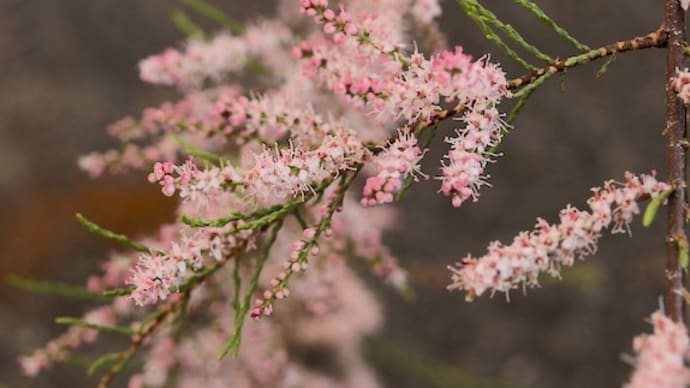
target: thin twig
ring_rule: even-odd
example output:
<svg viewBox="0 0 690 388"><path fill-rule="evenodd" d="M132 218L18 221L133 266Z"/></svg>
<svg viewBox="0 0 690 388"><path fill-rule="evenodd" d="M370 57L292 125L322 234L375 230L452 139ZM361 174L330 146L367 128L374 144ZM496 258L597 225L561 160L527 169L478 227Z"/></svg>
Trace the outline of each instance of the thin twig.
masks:
<svg viewBox="0 0 690 388"><path fill-rule="evenodd" d="M563 60L559 60L546 67L541 68L530 74L519 77L509 81L509 88L512 90L522 87L533 82L545 74L549 73L553 74L565 71L569 69L592 61L619 53L650 48L661 48L666 47L667 43L668 35L665 30L661 29L654 32L627 40L620 41L590 50L582 54L569 57Z"/></svg>

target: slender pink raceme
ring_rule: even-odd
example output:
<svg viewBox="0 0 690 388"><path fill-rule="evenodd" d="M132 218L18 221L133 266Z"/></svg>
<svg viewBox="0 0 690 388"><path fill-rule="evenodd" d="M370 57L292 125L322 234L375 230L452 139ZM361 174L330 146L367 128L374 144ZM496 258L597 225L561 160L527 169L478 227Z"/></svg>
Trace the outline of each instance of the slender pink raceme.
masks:
<svg viewBox="0 0 690 388"><path fill-rule="evenodd" d="M572 266L576 259L581 259L595 252L598 240L601 236L604 229L611 227L613 233L625 232L634 215L640 213L637 201L649 196L653 197L671 188L668 184L656 181L654 174L637 176L626 172L626 182L618 185L613 181L605 182L603 188L593 188L594 195L588 200L590 211L583 211L570 206L561 211L559 224L550 224L542 219L538 219L534 231L519 233L510 245L504 245L496 240L490 244L486 255L476 258L468 255L455 266L448 267L452 273L452 282L448 289L465 291L467 300L471 300L484 293L507 292L516 288L537 286L539 276L543 271L557 277L561 266Z"/></svg>
<svg viewBox="0 0 690 388"><path fill-rule="evenodd" d="M81 326L71 326L65 333L49 342L45 347L34 351L30 356L21 356L18 360L23 373L28 376L36 376L40 371L50 368L54 363L66 361L72 351L84 343L93 343L98 337L99 332L95 329L88 328ZM114 315L111 306L103 306L84 314L83 321L97 325L110 325L114 323Z"/></svg>

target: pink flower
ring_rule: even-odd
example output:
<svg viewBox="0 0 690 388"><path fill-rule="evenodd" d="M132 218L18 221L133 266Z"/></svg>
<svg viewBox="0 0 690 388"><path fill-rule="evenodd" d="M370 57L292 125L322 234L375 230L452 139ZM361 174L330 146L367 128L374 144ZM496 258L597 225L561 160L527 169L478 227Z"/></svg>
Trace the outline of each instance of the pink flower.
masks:
<svg viewBox="0 0 690 388"><path fill-rule="evenodd" d="M105 170L107 166L107 162L103 156L97 153L90 153L90 154L80 157L78 161L78 164L81 169L87 172L92 177L97 177L101 175Z"/></svg>
<svg viewBox="0 0 690 388"><path fill-rule="evenodd" d="M633 347L637 355L634 372L629 383L625 384L623 388L646 388L650 387L661 388L683 388L690 384L690 373L685 364L690 354L690 340L685 326L681 323L674 322L657 310L651 317L651 322L654 328L654 334L637 336L634 340Z"/></svg>

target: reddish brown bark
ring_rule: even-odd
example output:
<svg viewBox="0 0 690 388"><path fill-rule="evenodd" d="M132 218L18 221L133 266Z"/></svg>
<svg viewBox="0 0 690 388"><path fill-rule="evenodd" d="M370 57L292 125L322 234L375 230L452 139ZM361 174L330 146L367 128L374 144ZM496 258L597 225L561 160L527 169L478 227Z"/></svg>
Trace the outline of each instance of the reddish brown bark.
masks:
<svg viewBox="0 0 690 388"><path fill-rule="evenodd" d="M669 197L667 210L666 261L667 286L664 298L665 313L675 321L684 321L685 315L685 306L684 299L678 292L684 285L684 273L679 262L679 241L686 239L685 229L686 223L686 174L687 152L686 112L684 104L678 97L671 84L671 80L677 68L683 68L684 52L686 46L685 33L685 14L678 0L664 0L664 29L667 35L666 84L665 88L666 104L666 119L664 132L667 141L666 148L666 153L667 182L673 185L676 189Z"/></svg>

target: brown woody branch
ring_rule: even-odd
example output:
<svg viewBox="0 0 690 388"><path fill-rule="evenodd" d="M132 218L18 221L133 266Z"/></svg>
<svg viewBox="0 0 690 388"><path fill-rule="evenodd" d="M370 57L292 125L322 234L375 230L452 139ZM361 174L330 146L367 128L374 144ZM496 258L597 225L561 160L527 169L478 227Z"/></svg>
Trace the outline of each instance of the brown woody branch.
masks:
<svg viewBox="0 0 690 388"><path fill-rule="evenodd" d="M571 68L599 59L621 53L651 48L661 48L666 47L668 39L668 34L663 28L643 36L639 36L634 38L613 43L591 50L579 55L569 57L563 60L559 60L546 67L538 69L532 73L514 79L509 81L509 88L512 90L528 85L544 75L557 73L566 71Z"/></svg>
<svg viewBox="0 0 690 388"><path fill-rule="evenodd" d="M685 13L678 0L664 0L664 23L662 28L667 35L666 79L665 92L666 109L664 134L667 140L666 149L666 158L667 180L676 190L669 196L667 208L666 255L666 269L667 281L664 299L665 313L675 321L684 321L685 311L685 304L683 296L677 291L684 288L684 272L679 259L679 243L687 242L685 209L687 198L686 186L687 180L686 168L687 160L687 147L686 112L684 104L678 97L672 85L672 80L678 68L682 68L685 48L687 44L685 37Z"/></svg>
<svg viewBox="0 0 690 388"><path fill-rule="evenodd" d="M662 48L667 46L668 36L667 31L663 28L649 34L605 45L578 55L572 56L562 60L558 60L548 66L538 69L532 73L521 76L508 81L508 88L513 91L529 85L541 77L545 75L555 74L596 60L614 55L618 53L622 53L652 48ZM450 118L465 111L465 107L460 105L453 108L440 111L434 114L428 122L421 123L414 132L420 132L427 128L433 127L448 118Z"/></svg>

